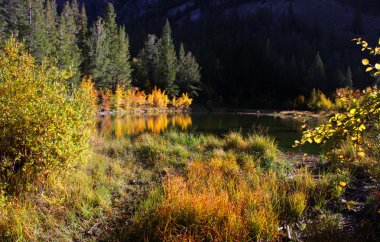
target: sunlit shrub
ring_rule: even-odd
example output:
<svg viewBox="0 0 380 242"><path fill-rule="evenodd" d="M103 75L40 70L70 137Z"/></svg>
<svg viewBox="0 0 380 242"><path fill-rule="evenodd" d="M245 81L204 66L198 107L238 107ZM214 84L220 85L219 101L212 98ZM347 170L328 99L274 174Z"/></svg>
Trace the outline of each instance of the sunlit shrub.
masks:
<svg viewBox="0 0 380 242"><path fill-rule="evenodd" d="M147 100L148 104L153 107L155 108L166 109L169 102L169 99L166 93L157 88L153 88L155 89L148 95Z"/></svg>
<svg viewBox="0 0 380 242"><path fill-rule="evenodd" d="M1 158L0 165L0 184L5 190L12 192L24 189L31 182L37 179L43 179L53 170L59 168L64 169L73 165L87 146L90 134L89 127L92 123L93 108L92 87L89 82L69 95L65 87L65 80L71 76L67 73L60 71L50 63L36 64L32 56L27 53L23 44L18 43L12 36L0 50L0 128L2 132L0 139L1 144L0 149Z"/></svg>
<svg viewBox="0 0 380 242"><path fill-rule="evenodd" d="M179 98L174 97L171 102L172 106L176 109L180 109L180 110L184 109L188 109L192 103L192 99L189 97L187 93L183 93Z"/></svg>
<svg viewBox="0 0 380 242"><path fill-rule="evenodd" d="M147 96L144 91L139 91L138 89L134 88L131 89L133 93L132 100L132 106L134 107L141 108L145 106L147 101Z"/></svg>
<svg viewBox="0 0 380 242"><path fill-rule="evenodd" d="M108 89L104 89L102 90L101 91L101 96L102 102L101 100L102 105L102 109L106 112L109 112L111 110L112 100L112 91Z"/></svg>
<svg viewBox="0 0 380 242"><path fill-rule="evenodd" d="M126 96L125 91L122 85L118 84L116 87L115 93L114 96L114 109L118 111L126 109L128 109L128 106L125 99L126 99Z"/></svg>
<svg viewBox="0 0 380 242"><path fill-rule="evenodd" d="M329 111L327 110L332 110L334 107L334 105L329 98L325 97L327 96L321 92L319 96L319 99L317 105L318 109L324 110Z"/></svg>

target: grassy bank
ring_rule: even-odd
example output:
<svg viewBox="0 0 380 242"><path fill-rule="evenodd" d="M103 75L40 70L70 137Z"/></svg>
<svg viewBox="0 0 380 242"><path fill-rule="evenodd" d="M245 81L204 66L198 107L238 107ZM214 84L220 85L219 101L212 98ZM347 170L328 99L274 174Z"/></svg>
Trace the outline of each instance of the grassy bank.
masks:
<svg viewBox="0 0 380 242"><path fill-rule="evenodd" d="M288 237L297 237L297 223L311 217L316 218L323 215L325 206L336 197L342 177L324 173L321 177L322 171L312 172L285 157L277 148L273 139L257 134L246 136L234 132L222 138L211 136L197 136L176 132L170 132L163 135L146 134L114 140L108 140L98 137L94 138L92 147L86 158L70 171L52 175L45 184L38 184L28 192L18 197L2 197L0 201L0 234L1 240L51 241L56 240L130 240L210 240L272 240ZM316 226L313 221L301 230L306 232L311 225ZM317 233L324 233L324 227L320 227ZM340 223L329 222L333 223L338 231Z"/></svg>

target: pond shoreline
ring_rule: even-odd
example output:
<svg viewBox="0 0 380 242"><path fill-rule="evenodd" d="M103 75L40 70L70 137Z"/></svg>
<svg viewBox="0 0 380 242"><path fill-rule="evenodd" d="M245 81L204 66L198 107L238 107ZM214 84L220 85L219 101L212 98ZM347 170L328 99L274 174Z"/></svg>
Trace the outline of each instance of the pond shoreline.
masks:
<svg viewBox="0 0 380 242"><path fill-rule="evenodd" d="M109 115L139 114L161 114L168 113L166 114L179 113L186 113L201 114L205 113L216 114L229 114L246 115L261 116L278 117L284 119L298 119L300 118L308 120L313 119L322 119L327 118L333 115L331 112L320 111L320 112L309 111L291 110L259 110L261 109L253 110L238 110L234 109L232 110L224 109L209 111L205 109L201 109L197 108L198 109L179 110L181 109L143 109L129 110L107 111L99 111L98 115L102 116Z"/></svg>

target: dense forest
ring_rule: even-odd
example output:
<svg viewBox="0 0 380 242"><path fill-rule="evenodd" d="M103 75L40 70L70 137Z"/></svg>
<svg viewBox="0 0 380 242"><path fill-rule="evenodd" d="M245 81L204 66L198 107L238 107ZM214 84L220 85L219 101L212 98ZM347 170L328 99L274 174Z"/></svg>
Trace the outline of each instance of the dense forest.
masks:
<svg viewBox="0 0 380 242"><path fill-rule="evenodd" d="M298 95L309 96L314 87L330 95L338 87L352 87L361 88L375 83L363 74L359 61L360 55L349 40L360 35L372 39L374 31L368 20L377 7L376 3L369 0L359 6L355 1L336 0L337 9L344 8L349 12L339 28L330 26L327 21L299 13L305 7L301 1L132 1L124 2L114 1L117 11L112 8L105 8L106 1L57 1L33 1L29 2L5 0L0 3L0 18L4 20L0 30L4 39L13 33L20 39L26 39L26 44L39 62L46 56L55 58L61 67L75 70L75 74L71 81L77 84L82 75L92 75L98 87L115 89L117 84L132 85L146 91L151 91L156 86L168 92L172 97L182 92L189 92L192 97L200 95L197 102L211 106L223 106L257 108L290 108L293 101ZM253 5L252 9L248 12L240 7Z"/></svg>
<svg viewBox="0 0 380 242"><path fill-rule="evenodd" d="M326 25L322 20L308 19L296 11L296 4L291 1L287 2L284 9L271 8L265 5L256 9L248 14L242 14L238 11L227 11L242 4L256 1L225 1L219 6L211 6L207 3L188 6L190 14L186 15L180 11L177 15L173 14L170 21L175 23L174 32L177 39L186 40L185 42L199 59L203 71L204 99L213 101L215 105L231 105L235 107L290 107L290 102L284 103L295 98L299 93L308 96L313 88L318 88L327 93L332 93L338 87L355 87L359 88L374 84L363 73L359 63L360 55L349 40L359 35L370 36L366 24L358 9L348 21L344 30L338 30ZM165 16L165 12L157 13L155 12L133 20L127 26L134 34L131 38L131 45L138 47L146 31L151 32L157 29L155 21Z"/></svg>
<svg viewBox="0 0 380 242"><path fill-rule="evenodd" d="M149 35L144 47L132 62L129 51L129 40L124 27L116 23L116 13L112 4L108 4L102 17L98 17L90 26L86 13L85 5L79 5L77 1L66 2L60 12L55 1L45 1L36 0L32 1L4 1L0 3L1 8L0 17L2 25L0 31L0 36L4 39L14 36L23 41L38 63L42 63L47 59L57 62L60 69L72 72L72 76L66 84L72 88L79 85L82 78L87 75L92 76L98 89L107 89L115 91L118 85L129 89L133 78L135 85L144 91L150 92L156 87L166 91L172 98L181 93L186 92L193 96L198 96L200 77L200 67L190 52L186 52L182 44L178 50L178 56L173 42L170 24L167 20L162 30L161 39L153 35Z"/></svg>

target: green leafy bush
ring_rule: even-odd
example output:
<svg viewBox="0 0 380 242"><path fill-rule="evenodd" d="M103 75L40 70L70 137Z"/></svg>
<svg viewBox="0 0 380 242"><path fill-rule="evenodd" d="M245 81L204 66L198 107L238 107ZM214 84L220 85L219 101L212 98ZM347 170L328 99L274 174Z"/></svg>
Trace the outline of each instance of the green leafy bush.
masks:
<svg viewBox="0 0 380 242"><path fill-rule="evenodd" d="M31 182L38 180L43 181L53 169L63 169L73 166L73 162L81 155L89 140L93 112L92 105L93 98L91 85L83 85L78 90L74 90L70 95L66 89L64 83L71 75L69 72L61 71L50 63L36 64L32 56L27 53L23 44L11 37L0 49L0 128L1 132L0 141L0 183L1 189L7 192L15 192L30 187Z"/></svg>

